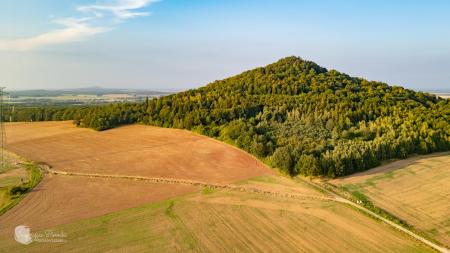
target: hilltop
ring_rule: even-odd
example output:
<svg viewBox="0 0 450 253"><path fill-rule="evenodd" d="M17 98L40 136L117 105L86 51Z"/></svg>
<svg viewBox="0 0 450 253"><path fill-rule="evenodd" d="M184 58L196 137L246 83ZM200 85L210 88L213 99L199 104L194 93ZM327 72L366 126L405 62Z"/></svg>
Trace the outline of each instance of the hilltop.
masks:
<svg viewBox="0 0 450 253"><path fill-rule="evenodd" d="M102 130L129 123L140 123L166 127L181 128L192 130L232 144L253 154L267 163L292 175L301 174L305 175L337 177L368 169L378 165L381 161L394 158L403 158L415 153L425 153L450 150L450 101L432 95L382 83L353 77L334 70L328 70L312 62L296 57L287 57L265 67L257 68L229 78L211 83L204 87L134 104L116 104L100 107L57 109L29 109L30 114L22 112L22 120L32 116L34 120L48 120L75 119L76 125Z"/></svg>

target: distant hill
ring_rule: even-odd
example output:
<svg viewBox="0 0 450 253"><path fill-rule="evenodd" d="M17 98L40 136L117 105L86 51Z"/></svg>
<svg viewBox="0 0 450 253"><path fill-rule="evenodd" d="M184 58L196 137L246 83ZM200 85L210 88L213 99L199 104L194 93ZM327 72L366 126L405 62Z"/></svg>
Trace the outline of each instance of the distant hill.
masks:
<svg viewBox="0 0 450 253"><path fill-rule="evenodd" d="M450 89L438 89L434 90L429 90L425 92L428 92L432 94L434 94L442 98L444 98L449 99L450 97Z"/></svg>
<svg viewBox="0 0 450 253"><path fill-rule="evenodd" d="M150 90L138 89L131 89L109 88L104 88L96 86L83 88L65 89L46 89L24 90L16 90L8 91L9 95L13 97L51 97L69 95L97 95L99 96L109 94L128 94L151 95L164 95L171 94L168 92L154 91Z"/></svg>
<svg viewBox="0 0 450 253"><path fill-rule="evenodd" d="M439 98L434 95L349 76L334 70L328 70L312 62L296 57L287 57L265 67L257 68L226 79L214 82L204 87L134 104L119 104L103 107L90 108L82 112L77 111L63 112L40 111L41 119L59 119L56 114L74 118L78 125L99 130L107 129L119 125L137 122L165 127L186 128L231 143L253 154L267 163L292 175L300 174L307 175L337 177L372 168L384 160L395 158L404 158L411 154L450 150L450 104L449 100Z"/></svg>
<svg viewBox="0 0 450 253"><path fill-rule="evenodd" d="M433 89L431 90L425 90L426 92L433 93L446 93L450 94L450 89Z"/></svg>

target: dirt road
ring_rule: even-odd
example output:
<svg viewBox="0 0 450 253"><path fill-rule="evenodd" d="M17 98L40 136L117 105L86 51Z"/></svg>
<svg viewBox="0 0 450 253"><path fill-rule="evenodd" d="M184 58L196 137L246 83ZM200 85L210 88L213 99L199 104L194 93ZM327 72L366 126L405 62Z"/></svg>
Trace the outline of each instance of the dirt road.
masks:
<svg viewBox="0 0 450 253"><path fill-rule="evenodd" d="M305 180L301 180L307 183L319 188L335 198L336 201L347 204L356 208L368 214L373 217L382 221L396 229L401 231L418 240L432 248L440 252L445 253L450 253L450 250L444 247L440 246L425 238L399 225L387 219L356 203L340 196L316 183L308 182Z"/></svg>

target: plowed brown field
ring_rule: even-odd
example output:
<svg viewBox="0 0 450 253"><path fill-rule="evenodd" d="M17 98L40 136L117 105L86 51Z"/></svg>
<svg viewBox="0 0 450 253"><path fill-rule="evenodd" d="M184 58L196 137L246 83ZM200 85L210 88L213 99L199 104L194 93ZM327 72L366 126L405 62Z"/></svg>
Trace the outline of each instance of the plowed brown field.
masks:
<svg viewBox="0 0 450 253"><path fill-rule="evenodd" d="M91 173L198 180L206 182L219 183L246 179L256 176L272 174L271 170L246 153L227 145L203 136L196 135L187 131L134 125L103 132L97 132L89 129L77 128L70 122L42 122L38 123L14 123L7 126L8 149L30 160L49 164L56 170ZM186 185L160 184L124 179L110 179L46 175L42 182L15 207L0 217L0 233L11 233L15 226L24 224L38 230L82 219L89 218L177 196L200 189L200 187Z"/></svg>
<svg viewBox="0 0 450 253"><path fill-rule="evenodd" d="M47 175L43 180L35 189L31 192L16 206L0 217L0 234L11 234L15 226L22 225L26 225L35 230L45 229L58 225L76 221L82 219L90 218L133 207L139 206L144 204L162 200L190 192L200 189L194 186L178 185L152 184L147 182L116 179L112 180L95 178L95 179L76 177Z"/></svg>
<svg viewBox="0 0 450 253"><path fill-rule="evenodd" d="M272 173L273 172L256 159L244 152L221 142L183 130L159 128L139 125L127 126L101 132L97 132L89 129L77 128L70 122L41 122L37 123L15 123L6 127L8 139L7 149L36 162L44 162L50 165L56 170L90 173L130 175L140 176L187 179L210 182L227 183Z"/></svg>

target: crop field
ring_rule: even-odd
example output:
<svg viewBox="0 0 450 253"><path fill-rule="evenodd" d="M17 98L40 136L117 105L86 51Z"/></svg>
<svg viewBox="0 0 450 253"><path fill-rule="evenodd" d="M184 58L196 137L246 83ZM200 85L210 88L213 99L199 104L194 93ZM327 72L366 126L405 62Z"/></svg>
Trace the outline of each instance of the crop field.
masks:
<svg viewBox="0 0 450 253"><path fill-rule="evenodd" d="M136 125L100 132L75 127L69 122L47 122L43 123L16 123L7 126L8 140L7 149L29 159L50 165L52 171L48 171L39 185L26 195L22 201L0 217L0 251L12 252L265 252L433 252L427 246L347 205L340 202L302 180L294 180L278 175L248 154L226 144L185 131ZM12 235L17 225L26 225L36 234L43 235L64 233L64 242L35 242L26 246L16 243ZM154 178L172 180L171 182L154 180Z"/></svg>
<svg viewBox="0 0 450 253"><path fill-rule="evenodd" d="M44 122L40 123L14 123L6 127L8 138L7 149L36 162L44 162L57 170L92 173L129 175L184 179L213 182L232 182L258 176L272 174L272 171L256 159L244 152L221 142L183 130L167 129L137 125L122 127L102 132L97 132L89 129L77 128L70 122Z"/></svg>
<svg viewBox="0 0 450 253"><path fill-rule="evenodd" d="M219 190L221 191L202 191L184 196L89 219L86 219L50 228L53 232L66 233L65 243L33 243L25 248L15 243L11 237L0 235L0 244L4 245L7 251L12 252L25 249L24 252L119 252L289 252L433 252L419 243L408 238L403 234L358 212L339 203L313 200L293 200Z"/></svg>
<svg viewBox="0 0 450 253"><path fill-rule="evenodd" d="M50 106L67 105L81 105L104 104L119 102L133 102L144 101L147 97L152 98L170 94L172 92L162 92L146 90L107 89L99 87L86 87L88 88L61 90L23 90L9 91L11 96L9 97L8 102L17 106L45 106L52 105Z"/></svg>
<svg viewBox="0 0 450 253"><path fill-rule="evenodd" d="M50 164L54 170L123 175L202 180L209 182L225 182L245 179L256 176L269 175L273 173L254 158L225 144L184 131L140 126L131 126L103 132L99 132L75 127L69 122L43 122L41 123L15 123L7 126L8 140L7 148L31 160ZM185 194L200 189L196 186L184 185L155 184L127 179L114 179L58 176L50 174L13 209L0 217L0 233L10 231L19 224L25 224L35 229L42 229L82 219L89 218ZM13 175L9 173L2 176L4 182L10 174L16 178L21 175Z"/></svg>
<svg viewBox="0 0 450 253"><path fill-rule="evenodd" d="M16 185L22 182L28 182L28 174L26 170L25 166L22 165L23 162L21 158L14 154L9 152L4 152L4 166L0 168L0 189L12 185ZM0 204L1 207L1 201Z"/></svg>
<svg viewBox="0 0 450 253"><path fill-rule="evenodd" d="M10 191L11 187L19 186L25 184L29 182L29 174L24 163L23 159L16 155L10 152L3 152L3 163L0 167L0 214L4 212L8 207L9 206L14 204L14 200L16 196L11 196Z"/></svg>
<svg viewBox="0 0 450 253"><path fill-rule="evenodd" d="M31 192L15 207L0 217L0 234L10 234L16 225L26 225L37 230L43 229L62 224L93 217L165 199L194 191L196 188L191 186L177 185L157 185L146 182L126 180L92 179L88 178L59 176L47 175L39 185Z"/></svg>
<svg viewBox="0 0 450 253"><path fill-rule="evenodd" d="M375 205L389 212L410 224L428 236L440 242L448 247L450 243L450 153L442 153L428 156L420 156L392 163L361 173L341 179L330 181L334 184L344 187L351 191L357 191L362 193L368 197Z"/></svg>

